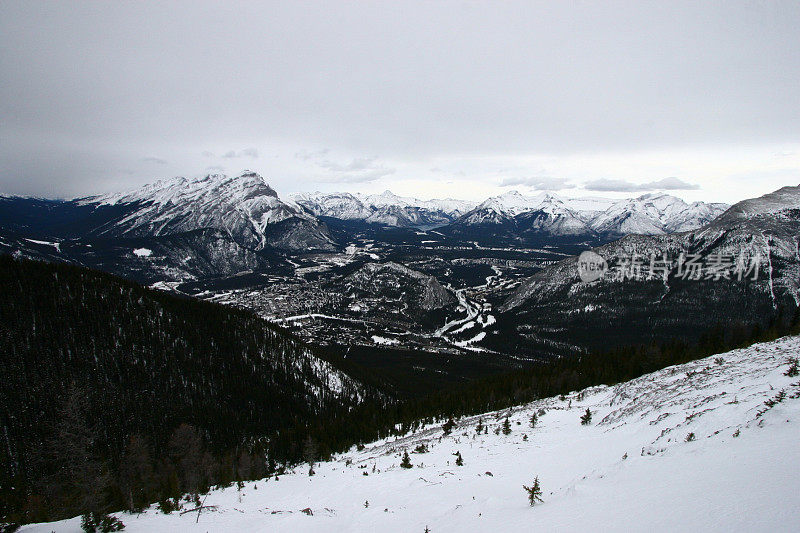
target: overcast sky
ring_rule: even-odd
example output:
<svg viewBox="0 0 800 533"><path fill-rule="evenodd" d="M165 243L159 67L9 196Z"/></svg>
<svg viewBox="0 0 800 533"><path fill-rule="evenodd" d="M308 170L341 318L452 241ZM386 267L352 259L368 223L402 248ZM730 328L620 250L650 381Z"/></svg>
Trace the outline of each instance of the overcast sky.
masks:
<svg viewBox="0 0 800 533"><path fill-rule="evenodd" d="M3 0L0 4L0 193L68 197L131 188L164 177L259 171L281 195L307 190L380 192L386 188L407 195L477 199L514 189L527 193L550 189L566 195L626 196L664 189L684 198L731 202L800 181L800 2L663 1L655 2L333 2L43 2Z"/></svg>

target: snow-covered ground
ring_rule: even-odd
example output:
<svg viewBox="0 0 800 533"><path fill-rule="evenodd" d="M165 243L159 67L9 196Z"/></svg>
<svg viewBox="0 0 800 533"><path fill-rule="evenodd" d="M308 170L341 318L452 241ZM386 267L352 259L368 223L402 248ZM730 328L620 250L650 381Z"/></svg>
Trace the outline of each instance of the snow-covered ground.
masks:
<svg viewBox="0 0 800 533"><path fill-rule="evenodd" d="M424 532L529 531L797 531L800 523L800 377L786 377L787 359L800 355L800 337L790 337L667 369L613 387L602 386L460 421L448 437L437 424L399 439L375 443L317 466L315 476L309 478L306 466L275 479L247 483L240 492L234 487L212 491L204 502L217 507L197 517L197 513L163 515L153 508L140 515L119 514L128 531L379 531ZM26 526L25 532L79 531L79 518L59 522ZM542 485L544 502L530 508L522 484L530 485L536 475ZM411 453L412 469L400 469L401 454L422 444L429 446L429 453ZM593 414L590 426L581 425L579 419L588 407ZM529 426L530 414L544 410L535 429ZM509 416L511 434L494 433ZM475 434L479 418L488 426L488 434ZM462 454L465 466L455 466L455 451ZM769 408L765 403L780 396L783 390L784 399Z"/></svg>

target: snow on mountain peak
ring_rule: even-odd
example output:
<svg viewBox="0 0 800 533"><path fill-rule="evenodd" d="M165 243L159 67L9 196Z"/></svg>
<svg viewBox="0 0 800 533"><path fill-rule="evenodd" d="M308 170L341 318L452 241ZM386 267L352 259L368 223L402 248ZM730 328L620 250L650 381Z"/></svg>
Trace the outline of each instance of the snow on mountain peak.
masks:
<svg viewBox="0 0 800 533"><path fill-rule="evenodd" d="M293 242L280 242L281 247L293 247L294 240L299 247L332 248L332 242L325 228L311 215L295 204L281 201L276 193L257 172L246 171L238 175L211 174L190 181L182 177L158 181L130 192L78 199L77 204L104 206L128 204L130 211L113 229L106 230L129 236L158 236L208 228L219 229L231 236L239 244L250 248L261 249L277 237L267 227L293 218L303 229L293 228L279 238Z"/></svg>
<svg viewBox="0 0 800 533"><path fill-rule="evenodd" d="M737 219L746 219L762 215L767 215L776 213L790 209L800 209L800 185L796 186L787 186L757 198L749 199L740 202L731 207L720 218L720 220L729 221L733 221Z"/></svg>
<svg viewBox="0 0 800 533"><path fill-rule="evenodd" d="M348 220L362 220L366 222L395 226L431 226L447 224L474 206L471 202L449 199L420 200L415 198L399 196L388 190L380 194L371 194L338 192L330 193L303 193L292 195L292 199L316 216L323 216Z"/></svg>

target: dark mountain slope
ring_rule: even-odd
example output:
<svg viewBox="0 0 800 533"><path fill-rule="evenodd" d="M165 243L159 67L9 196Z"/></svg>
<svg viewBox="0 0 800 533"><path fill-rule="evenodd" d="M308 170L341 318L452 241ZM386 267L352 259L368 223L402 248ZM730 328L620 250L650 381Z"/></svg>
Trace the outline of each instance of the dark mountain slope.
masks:
<svg viewBox="0 0 800 533"><path fill-rule="evenodd" d="M143 288L110 275L62 264L48 264L0 256L0 411L0 501L20 501L41 490L42 481L63 466L41 455L57 438L56 429L67 398L78 389L86 402L85 423L97 431L97 454L113 463L120 458L125 442L134 434L146 436L156 451L163 450L170 433L183 422L196 426L215 453L281 435L266 447L280 460L298 453L299 443L285 439L323 416L346 412L371 395L370 390L322 359L301 342L251 313ZM72 510L53 504L52 513Z"/></svg>

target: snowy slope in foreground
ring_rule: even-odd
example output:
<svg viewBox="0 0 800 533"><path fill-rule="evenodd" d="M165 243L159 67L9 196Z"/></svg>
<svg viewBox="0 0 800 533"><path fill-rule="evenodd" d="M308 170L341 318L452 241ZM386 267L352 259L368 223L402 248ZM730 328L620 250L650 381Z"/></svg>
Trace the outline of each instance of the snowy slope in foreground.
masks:
<svg viewBox="0 0 800 533"><path fill-rule="evenodd" d="M477 417L461 420L451 435L444 438L439 426L397 440L377 443L317 467L317 475L308 478L305 467L274 480L247 483L240 493L234 487L212 492L204 503L218 506L216 511L203 513L196 524L196 513L164 515L152 510L139 516L120 514L129 531L375 531L432 532L515 531L796 531L800 516L800 377L784 377L788 358L800 354L800 337L791 337L720 355L725 362L717 364L713 357L669 368L614 387L599 387L482 416L490 434L476 436ZM24 527L27 532L78 531L78 518L61 522ZM529 485L537 474L542 484L544 503L530 508L521 485ZM400 453L425 442L431 452L411 455L414 469L400 469ZM493 434L509 413L513 431L511 435ZM527 426L531 412L546 410L535 430ZM591 426L581 426L578 419L588 406L594 414ZM783 390L787 398L764 412L766 402ZM452 453L461 452L465 465L457 468ZM313 517L300 511L310 507ZM697 439L685 442L691 432Z"/></svg>

